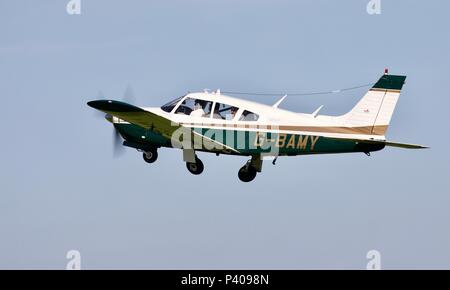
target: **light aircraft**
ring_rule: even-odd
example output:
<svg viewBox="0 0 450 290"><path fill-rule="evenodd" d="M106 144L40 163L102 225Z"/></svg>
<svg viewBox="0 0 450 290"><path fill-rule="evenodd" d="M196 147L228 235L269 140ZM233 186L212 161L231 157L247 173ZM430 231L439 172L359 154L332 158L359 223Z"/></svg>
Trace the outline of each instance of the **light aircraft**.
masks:
<svg viewBox="0 0 450 290"><path fill-rule="evenodd" d="M285 96L271 106L224 95L220 91L189 93L160 107L139 107L121 101L109 100L97 100L86 103L91 107L106 113L105 118L112 123L116 131L124 139L122 145L136 149L143 154L143 159L149 163L156 162L158 155L158 149L162 147L182 149L183 160L191 173L197 175L203 173L204 165L195 153L202 152L247 156L251 158L238 172L239 179L244 182L251 182L262 169L263 160L267 156L273 159L273 165L279 156L360 152L368 155L372 152L381 150L387 146L414 149L429 148L425 146L387 141L385 135L406 77L399 75L390 75L387 70L353 108L348 113L338 116L320 115L321 106L314 113L299 113L278 108Z"/></svg>

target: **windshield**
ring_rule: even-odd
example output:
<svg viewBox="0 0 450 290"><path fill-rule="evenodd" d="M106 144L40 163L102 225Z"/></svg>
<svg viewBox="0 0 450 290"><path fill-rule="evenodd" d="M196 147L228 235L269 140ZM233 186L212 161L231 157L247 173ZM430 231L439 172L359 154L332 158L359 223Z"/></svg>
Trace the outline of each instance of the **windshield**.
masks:
<svg viewBox="0 0 450 290"><path fill-rule="evenodd" d="M162 106L161 109L169 113L172 112L172 111L178 103L184 96L183 96L181 97L180 97Z"/></svg>

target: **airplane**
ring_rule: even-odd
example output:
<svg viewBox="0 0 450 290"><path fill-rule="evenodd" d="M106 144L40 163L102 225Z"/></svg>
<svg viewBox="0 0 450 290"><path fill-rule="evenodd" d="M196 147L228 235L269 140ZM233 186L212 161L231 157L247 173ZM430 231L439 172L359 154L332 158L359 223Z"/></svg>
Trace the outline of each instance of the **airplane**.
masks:
<svg viewBox="0 0 450 290"><path fill-rule="evenodd" d="M158 157L158 149L162 147L181 149L184 161L189 172L195 175L201 174L205 167L198 157L197 152L246 156L250 158L238 172L239 179L244 182L250 182L262 171L263 159L272 158L274 164L279 156L287 156L365 152L369 157L371 152L380 151L387 146L411 149L424 149L426 146L388 141L385 136L402 88L407 76L390 74L386 71L352 109L348 113L338 116L320 115L322 106L312 113L299 113L278 108L285 96L271 106L225 95L218 90L214 92L205 91L186 94L160 107L139 107L122 101L101 99L88 102L89 106L106 114L105 119L112 123L116 131L123 139L122 145L136 149L143 154L143 159L148 163L154 163Z"/></svg>

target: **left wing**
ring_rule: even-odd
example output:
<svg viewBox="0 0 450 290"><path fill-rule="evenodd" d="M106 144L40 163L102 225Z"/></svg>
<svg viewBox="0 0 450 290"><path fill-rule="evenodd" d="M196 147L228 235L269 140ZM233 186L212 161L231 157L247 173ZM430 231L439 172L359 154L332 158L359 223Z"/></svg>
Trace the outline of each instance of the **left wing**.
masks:
<svg viewBox="0 0 450 290"><path fill-rule="evenodd" d="M139 107L118 101L108 100L97 100L86 103L91 107L101 111L119 118L133 124L137 125L146 129L149 129L159 133L167 138L171 138L174 131L178 129L180 125L168 119L145 110Z"/></svg>
<svg viewBox="0 0 450 290"><path fill-rule="evenodd" d="M209 148L218 148L220 151L225 150L232 151L236 153L240 153L236 149L216 141L190 129L168 119L133 105L119 101L107 100L97 100L86 103L91 107L136 125L156 132L169 139L172 139L173 133L177 130L181 128L186 131L182 133L188 134L192 133L199 136L199 138L192 138L193 142L194 148L200 148L204 147ZM176 140L171 140L177 144L177 147L183 148L181 143Z"/></svg>

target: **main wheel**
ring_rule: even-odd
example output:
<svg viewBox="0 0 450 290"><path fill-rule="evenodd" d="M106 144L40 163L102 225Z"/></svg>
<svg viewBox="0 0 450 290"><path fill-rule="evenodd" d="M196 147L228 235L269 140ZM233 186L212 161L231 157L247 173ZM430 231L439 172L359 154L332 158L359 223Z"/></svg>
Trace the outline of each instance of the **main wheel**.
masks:
<svg viewBox="0 0 450 290"><path fill-rule="evenodd" d="M143 153L143 159L148 163L152 163L156 161L158 157L158 154L156 149L148 151L147 151Z"/></svg>
<svg viewBox="0 0 450 290"><path fill-rule="evenodd" d="M256 177L257 173L256 169L252 166L249 166L245 165L239 170L238 175L239 179L244 182L248 182L252 181Z"/></svg>
<svg viewBox="0 0 450 290"><path fill-rule="evenodd" d="M186 162L186 166L189 172L195 175L198 175L202 173L204 169L204 166L201 160L197 158L196 159L196 163Z"/></svg>

